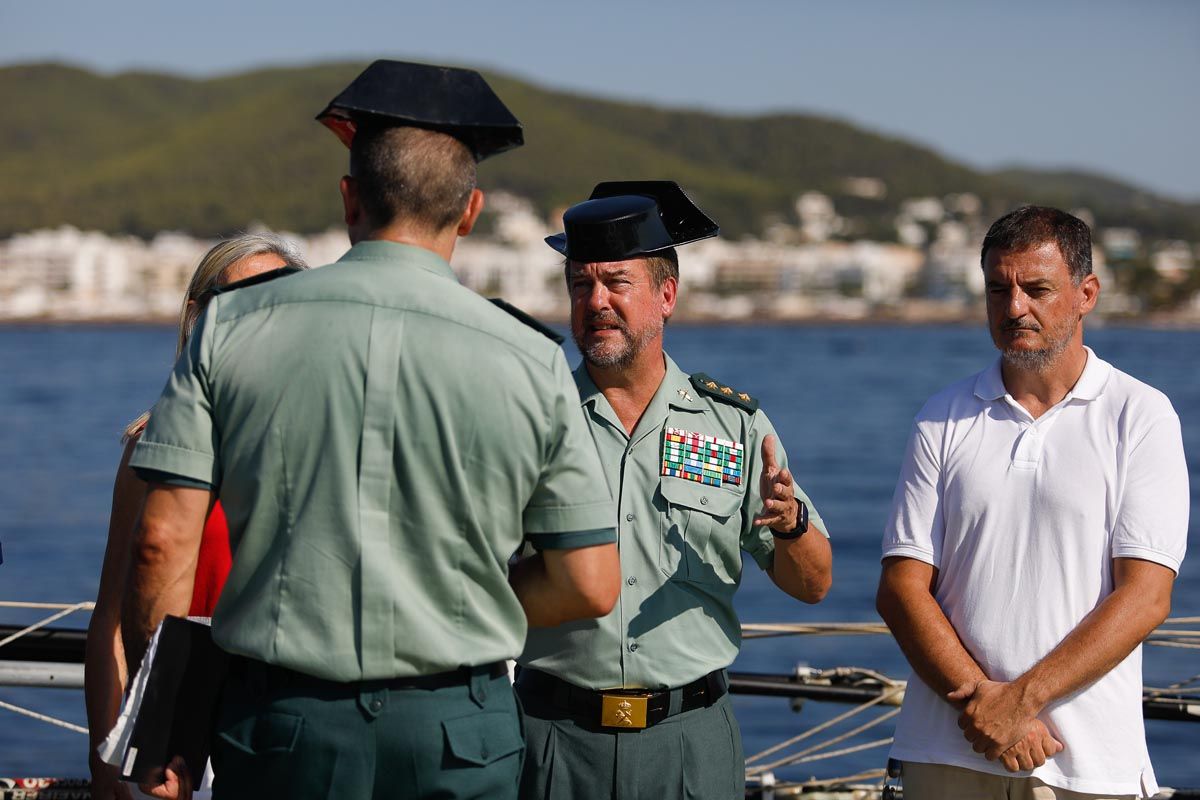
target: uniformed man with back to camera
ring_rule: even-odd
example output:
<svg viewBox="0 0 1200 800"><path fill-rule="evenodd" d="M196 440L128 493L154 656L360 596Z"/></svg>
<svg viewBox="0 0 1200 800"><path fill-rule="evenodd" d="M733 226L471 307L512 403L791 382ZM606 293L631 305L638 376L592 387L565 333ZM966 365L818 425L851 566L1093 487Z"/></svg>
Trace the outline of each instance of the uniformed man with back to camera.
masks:
<svg viewBox="0 0 1200 800"><path fill-rule="evenodd" d="M582 408L617 504L617 524L623 581L617 607L606 617L530 630L516 687L524 708L527 749L523 798L730 798L744 795L745 777L740 735L730 707L726 669L738 654L741 628L732 601L741 577L743 550L789 595L812 604L822 599L831 583L831 553L823 521L794 481L771 422L745 390L701 373L685 374L663 350L663 330L675 307L680 270L675 247L716 235L719 228L671 181L601 183L587 200L564 214L565 232L546 241L564 257L573 334L584 360L574 373Z"/></svg>
<svg viewBox="0 0 1200 800"><path fill-rule="evenodd" d="M213 618L213 639L233 656L216 729L214 797L499 798L516 796L522 749L519 719L504 664L522 649L527 627L607 614L619 590L612 503L564 356L557 344L460 285L448 265L457 238L470 233L484 201L475 184L476 161L522 143L521 126L476 72L379 60L358 77L318 117L350 147L350 173L339 183L352 247L336 264L214 298L172 375L130 463L151 485L139 527L124 614L127 652L135 665L162 616L185 613L204 514L218 493L226 512L234 551L232 569ZM166 797L187 786L173 769L155 792ZM509 569L509 557L527 540L538 552Z"/></svg>

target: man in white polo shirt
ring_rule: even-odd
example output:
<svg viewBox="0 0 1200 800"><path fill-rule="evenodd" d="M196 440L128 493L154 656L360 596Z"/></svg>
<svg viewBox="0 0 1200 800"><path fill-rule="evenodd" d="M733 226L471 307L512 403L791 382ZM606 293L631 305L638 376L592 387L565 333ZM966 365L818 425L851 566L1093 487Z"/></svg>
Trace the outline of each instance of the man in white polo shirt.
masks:
<svg viewBox="0 0 1200 800"><path fill-rule="evenodd" d="M1104 798L1148 796L1158 790L1145 744L1141 704L1141 642L1169 613L1172 584L1184 554L1188 519L1188 481L1178 418L1165 395L1110 366L1082 343L1082 319L1094 308L1101 288L1091 269L1090 231L1082 221L1057 209L1024 206L995 222L981 247L990 332L1001 355L991 367L934 395L916 417L883 542L883 569L876 605L913 667L891 755L902 761L906 800L953 798Z"/></svg>

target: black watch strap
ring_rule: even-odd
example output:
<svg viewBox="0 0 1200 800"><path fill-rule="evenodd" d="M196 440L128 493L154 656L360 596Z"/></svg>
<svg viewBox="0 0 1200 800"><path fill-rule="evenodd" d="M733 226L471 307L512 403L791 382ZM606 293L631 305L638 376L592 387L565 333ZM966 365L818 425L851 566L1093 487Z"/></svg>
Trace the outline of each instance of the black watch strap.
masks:
<svg viewBox="0 0 1200 800"><path fill-rule="evenodd" d="M798 506L797 524L793 530L785 533L781 533L772 529L772 533L775 538L782 540L793 540L798 538L807 532L809 525L809 512L807 506L803 501L796 498Z"/></svg>

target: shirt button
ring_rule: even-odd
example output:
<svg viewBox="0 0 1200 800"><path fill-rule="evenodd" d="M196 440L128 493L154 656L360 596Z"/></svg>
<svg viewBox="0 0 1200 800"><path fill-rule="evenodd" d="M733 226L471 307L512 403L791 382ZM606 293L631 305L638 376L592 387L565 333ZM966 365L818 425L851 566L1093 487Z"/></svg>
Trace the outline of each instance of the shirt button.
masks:
<svg viewBox="0 0 1200 800"><path fill-rule="evenodd" d="M625 520L628 522L632 522L635 518L634 514L630 513L626 513Z"/></svg>
<svg viewBox="0 0 1200 800"><path fill-rule="evenodd" d="M632 586L636 584L638 579L634 576L628 576L627 581L628 585Z"/></svg>
<svg viewBox="0 0 1200 800"><path fill-rule="evenodd" d="M708 504L708 499L705 495L700 498L700 502L703 506Z"/></svg>
<svg viewBox="0 0 1200 800"><path fill-rule="evenodd" d="M377 699L372 700L369 707L372 712L378 712L382 709L383 705L381 700Z"/></svg>
<svg viewBox="0 0 1200 800"><path fill-rule="evenodd" d="M639 646L636 642L634 642L629 644L629 651L631 652L635 652L637 651Z"/></svg>

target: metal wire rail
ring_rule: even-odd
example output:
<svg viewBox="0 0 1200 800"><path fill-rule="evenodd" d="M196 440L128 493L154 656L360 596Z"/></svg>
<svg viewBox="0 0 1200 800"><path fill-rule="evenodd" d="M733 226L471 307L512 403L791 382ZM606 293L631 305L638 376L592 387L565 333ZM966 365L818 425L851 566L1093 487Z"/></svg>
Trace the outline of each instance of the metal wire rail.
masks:
<svg viewBox="0 0 1200 800"><path fill-rule="evenodd" d="M55 612L34 623L12 633L0 640L0 658L3 658L5 647L45 628L55 622L75 613L94 610L95 603L90 601L71 604L46 603L15 601L0 601L0 608L50 610ZM88 728L0 700L0 708L33 719L44 722L84 735L88 733Z"/></svg>
<svg viewBox="0 0 1200 800"><path fill-rule="evenodd" d="M869 669L844 667L828 670L802 670L789 677L731 672L731 688L744 693L799 697L857 703L855 707L801 733L746 758L747 784L761 786L764 792L800 791L833 786L855 789L856 782L869 782L857 788L877 794L883 787L884 770L873 770L831 779L777 782L773 770L833 758L891 745L891 736L832 749L891 720L900 710L894 707L851 728L783 755L778 755L878 706L899 706L906 684ZM48 629L52 623L78 612L94 610L92 601L70 604L0 601L0 609L34 609L54 612L32 624L0 634L0 662L12 645L40 631L46 636L67 635L75 641L58 641L54 652L71 651L71 660L82 661L80 630ZM869 623L748 623L742 626L744 639L770 638L784 636L850 636L890 634L885 624ZM1187 702L1192 696L1200 697L1200 674L1166 687L1145 687L1146 714L1153 717L1154 702L1172 711L1163 718L1200 720L1200 703ZM1177 626L1200 624L1200 617L1169 618L1147 638L1146 645L1200 649L1200 630L1181 629ZM0 708L84 735L87 728L0 700Z"/></svg>

